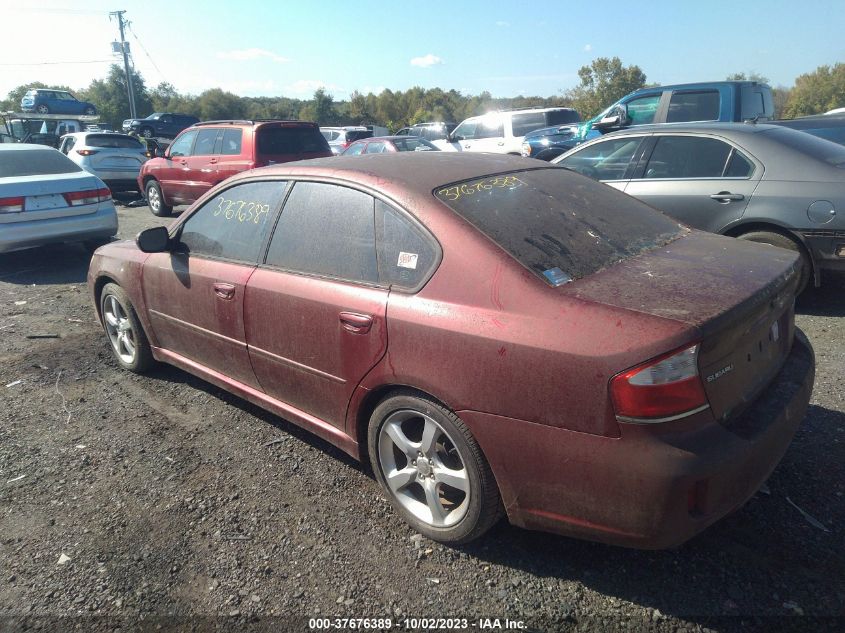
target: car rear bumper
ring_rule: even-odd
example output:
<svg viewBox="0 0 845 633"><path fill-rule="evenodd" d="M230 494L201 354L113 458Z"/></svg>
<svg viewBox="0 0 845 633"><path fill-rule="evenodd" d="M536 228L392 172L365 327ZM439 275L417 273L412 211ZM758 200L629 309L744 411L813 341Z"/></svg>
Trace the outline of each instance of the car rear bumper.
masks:
<svg viewBox="0 0 845 633"><path fill-rule="evenodd" d="M816 230L802 232L802 236L812 254L815 263L819 269L826 270L845 271L845 230Z"/></svg>
<svg viewBox="0 0 845 633"><path fill-rule="evenodd" d="M118 227L117 216L113 204L102 204L96 212L82 215L29 221L11 222L0 225L0 253L7 252L54 243L106 239L115 235Z"/></svg>
<svg viewBox="0 0 845 633"><path fill-rule="evenodd" d="M677 546L745 503L769 476L784 455L805 413L813 387L815 366L813 350L805 336L797 329L794 345L780 373L740 418L724 425L715 422L709 410L675 422L651 425L624 425L620 438L601 437L472 411L458 412L478 439L496 477L509 518L515 525L632 547L654 549Z"/></svg>

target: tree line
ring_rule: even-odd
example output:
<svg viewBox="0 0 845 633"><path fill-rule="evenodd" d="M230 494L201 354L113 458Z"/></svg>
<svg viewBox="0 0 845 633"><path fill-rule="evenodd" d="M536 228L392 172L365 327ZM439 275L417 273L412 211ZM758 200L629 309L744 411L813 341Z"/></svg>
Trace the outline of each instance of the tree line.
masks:
<svg viewBox="0 0 845 633"><path fill-rule="evenodd" d="M492 110L531 107L567 106L575 108L584 119L591 117L632 91L649 85L645 73L637 65L625 66L618 57L597 59L578 70L580 85L552 96L519 96L511 98L493 98L487 90L478 95L466 95L456 90L426 89L417 86L404 91L384 89L380 94L353 92L347 101L337 101L323 88L317 89L310 100L285 97L244 97L216 88L207 90L198 95L183 94L164 81L154 88L148 88L142 76L136 71L130 72L139 116L143 117L153 112L178 112L195 115L204 120L227 119L295 119L316 121L321 125L343 125L376 124L393 130L424 121L457 121ZM833 66L822 66L797 78L793 87L774 87L775 113L777 118L791 118L824 112L832 108L845 106L845 64L839 62ZM118 130L129 112L125 73L119 65L112 65L104 79L94 79L88 87L73 91L76 96L97 106L102 122ZM2 110L18 110L23 93L32 88L48 88L71 90L66 86L51 86L36 81L14 88L0 104ZM726 79L749 79L768 83L765 77L755 73L739 72Z"/></svg>

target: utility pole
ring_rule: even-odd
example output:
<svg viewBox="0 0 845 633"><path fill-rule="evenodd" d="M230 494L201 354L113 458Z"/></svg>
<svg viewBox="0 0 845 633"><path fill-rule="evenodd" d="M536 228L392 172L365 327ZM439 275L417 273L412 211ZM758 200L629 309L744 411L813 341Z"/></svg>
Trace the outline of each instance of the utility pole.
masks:
<svg viewBox="0 0 845 633"><path fill-rule="evenodd" d="M117 19L120 33L121 47L123 58L125 71L131 118L137 118L134 91L131 79L127 49L127 44L125 40L124 28L125 24L123 16L125 10L109 12L110 17L115 16Z"/></svg>

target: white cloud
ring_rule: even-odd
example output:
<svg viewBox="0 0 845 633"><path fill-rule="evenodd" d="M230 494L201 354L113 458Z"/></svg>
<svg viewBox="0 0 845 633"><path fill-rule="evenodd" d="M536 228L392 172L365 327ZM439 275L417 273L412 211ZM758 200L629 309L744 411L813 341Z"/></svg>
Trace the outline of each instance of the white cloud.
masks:
<svg viewBox="0 0 845 633"><path fill-rule="evenodd" d="M443 60L439 57L430 53L424 56L412 58L410 61L410 65L426 68L435 65L444 64Z"/></svg>
<svg viewBox="0 0 845 633"><path fill-rule="evenodd" d="M583 48L584 52L588 52L592 51L592 45L588 43Z"/></svg>
<svg viewBox="0 0 845 633"><path fill-rule="evenodd" d="M317 89L322 88L327 91L339 93L346 93L345 89L335 84L331 84L318 80L299 80L285 87L285 91L300 95L312 95Z"/></svg>
<svg viewBox="0 0 845 633"><path fill-rule="evenodd" d="M290 59L264 49L256 48L249 48L249 49L225 51L218 52L215 56L219 59L239 61L249 61L264 58L269 59L277 63L286 63L291 61Z"/></svg>
<svg viewBox="0 0 845 633"><path fill-rule="evenodd" d="M509 27L510 25L510 23L509 22L500 20L495 23L497 27Z"/></svg>

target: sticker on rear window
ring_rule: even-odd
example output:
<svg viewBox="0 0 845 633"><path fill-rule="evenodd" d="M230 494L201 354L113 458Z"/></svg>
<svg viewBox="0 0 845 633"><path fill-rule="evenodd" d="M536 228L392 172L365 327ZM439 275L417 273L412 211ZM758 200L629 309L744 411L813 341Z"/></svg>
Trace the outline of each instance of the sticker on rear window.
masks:
<svg viewBox="0 0 845 633"><path fill-rule="evenodd" d="M544 271L543 274L554 287L556 287L572 281L571 277L562 271L558 266Z"/></svg>
<svg viewBox="0 0 845 633"><path fill-rule="evenodd" d="M397 264L398 267L413 269L416 269L417 265L418 257L418 253L412 253L400 252Z"/></svg>

